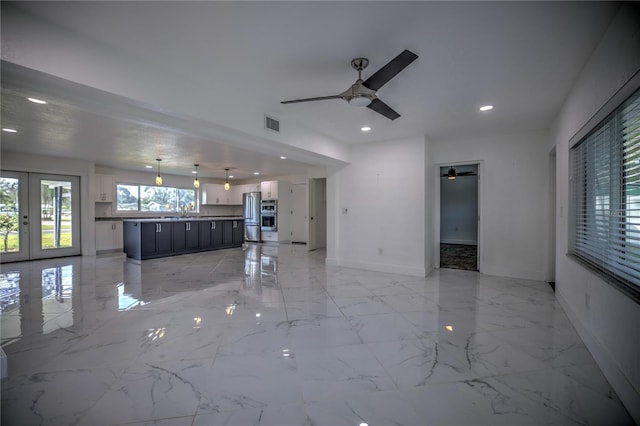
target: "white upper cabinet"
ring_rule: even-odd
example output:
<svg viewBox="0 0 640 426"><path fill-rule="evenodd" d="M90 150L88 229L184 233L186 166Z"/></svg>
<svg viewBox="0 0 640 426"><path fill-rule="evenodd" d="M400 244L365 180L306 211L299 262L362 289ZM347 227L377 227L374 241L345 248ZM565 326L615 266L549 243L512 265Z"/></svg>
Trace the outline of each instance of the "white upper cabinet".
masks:
<svg viewBox="0 0 640 426"><path fill-rule="evenodd" d="M261 183L261 198L266 200L273 199L278 199L278 181L265 181Z"/></svg>
<svg viewBox="0 0 640 426"><path fill-rule="evenodd" d="M202 205L242 205L242 198L241 185L232 185L228 191L224 189L224 185L220 184L204 184L201 186L202 190Z"/></svg>
<svg viewBox="0 0 640 426"><path fill-rule="evenodd" d="M95 202L114 202L114 196L115 178L113 175L99 174L95 174L94 199Z"/></svg>

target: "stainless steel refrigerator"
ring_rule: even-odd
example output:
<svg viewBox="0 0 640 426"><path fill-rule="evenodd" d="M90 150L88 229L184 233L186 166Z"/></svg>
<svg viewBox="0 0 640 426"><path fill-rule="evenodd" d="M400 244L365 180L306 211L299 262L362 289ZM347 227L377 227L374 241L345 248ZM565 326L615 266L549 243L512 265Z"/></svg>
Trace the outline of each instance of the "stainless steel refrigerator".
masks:
<svg viewBox="0 0 640 426"><path fill-rule="evenodd" d="M257 192L243 193L243 206L244 228L244 242L261 242L261 221L260 217L261 213L261 193Z"/></svg>

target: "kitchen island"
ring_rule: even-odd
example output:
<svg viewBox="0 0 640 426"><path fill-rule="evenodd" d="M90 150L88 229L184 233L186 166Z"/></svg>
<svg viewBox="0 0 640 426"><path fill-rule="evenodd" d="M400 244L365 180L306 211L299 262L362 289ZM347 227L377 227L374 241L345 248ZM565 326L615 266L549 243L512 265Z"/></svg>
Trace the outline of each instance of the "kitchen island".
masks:
<svg viewBox="0 0 640 426"><path fill-rule="evenodd" d="M243 231L243 217L181 217L179 218L163 218L123 219L124 250L128 258L142 260L191 253L242 246L244 238Z"/></svg>

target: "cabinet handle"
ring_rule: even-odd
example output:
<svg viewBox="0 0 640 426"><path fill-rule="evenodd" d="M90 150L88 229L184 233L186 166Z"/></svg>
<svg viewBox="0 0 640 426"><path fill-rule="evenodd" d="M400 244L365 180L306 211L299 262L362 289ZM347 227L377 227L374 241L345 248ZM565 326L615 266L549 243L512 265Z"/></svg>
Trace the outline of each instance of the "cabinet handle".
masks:
<svg viewBox="0 0 640 426"><path fill-rule="evenodd" d="M160 234L162 232L162 228L161 225L163 224L159 223L158 226L159 226L159 230Z"/></svg>
<svg viewBox="0 0 640 426"><path fill-rule="evenodd" d="M213 222L213 228L215 231L216 227L216 222Z"/></svg>

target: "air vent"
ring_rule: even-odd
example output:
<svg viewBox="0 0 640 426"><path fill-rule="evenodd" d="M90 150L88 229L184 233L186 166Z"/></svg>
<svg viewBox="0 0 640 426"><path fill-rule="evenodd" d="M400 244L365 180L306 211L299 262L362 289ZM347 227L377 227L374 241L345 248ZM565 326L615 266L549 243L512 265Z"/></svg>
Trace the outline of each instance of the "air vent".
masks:
<svg viewBox="0 0 640 426"><path fill-rule="evenodd" d="M280 133L280 121L272 117L265 115L265 129L266 129Z"/></svg>

